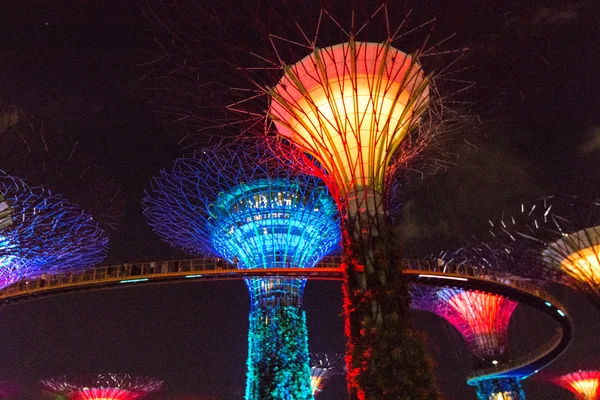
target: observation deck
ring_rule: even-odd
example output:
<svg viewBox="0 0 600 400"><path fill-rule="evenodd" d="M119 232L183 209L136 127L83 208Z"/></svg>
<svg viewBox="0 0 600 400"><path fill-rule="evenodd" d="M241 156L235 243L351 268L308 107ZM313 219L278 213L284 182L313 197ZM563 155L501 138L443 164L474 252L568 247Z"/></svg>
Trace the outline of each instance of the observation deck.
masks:
<svg viewBox="0 0 600 400"><path fill-rule="evenodd" d="M136 263L98 267L75 272L43 276L18 282L0 291L0 306L20 301L25 301L47 296L80 291L99 290L141 284L160 284L195 280L208 281L240 280L246 277L263 277L272 276L303 277L314 280L342 280L341 257L326 257L314 268L288 268L282 263L281 268L261 269L237 269L224 261L214 258ZM533 352L487 368L473 371L468 377L468 383L473 385L482 380L503 377L515 377L523 379L537 372L548 365L566 349L573 336L573 326L567 311L555 298L537 286L525 281L466 265L440 264L426 260L404 260L401 265L407 278L414 284L427 285L438 287L450 287L494 293L524 304L545 314L557 322L558 328L552 339Z"/></svg>

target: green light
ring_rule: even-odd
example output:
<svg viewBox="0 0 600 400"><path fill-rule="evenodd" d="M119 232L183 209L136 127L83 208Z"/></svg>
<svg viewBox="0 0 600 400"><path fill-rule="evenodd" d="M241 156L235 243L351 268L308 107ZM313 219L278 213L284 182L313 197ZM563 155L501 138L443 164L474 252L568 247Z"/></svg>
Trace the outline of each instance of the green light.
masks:
<svg viewBox="0 0 600 400"><path fill-rule="evenodd" d="M138 279L122 280L120 282L121 284L126 283L144 282L150 280L147 278L142 278Z"/></svg>

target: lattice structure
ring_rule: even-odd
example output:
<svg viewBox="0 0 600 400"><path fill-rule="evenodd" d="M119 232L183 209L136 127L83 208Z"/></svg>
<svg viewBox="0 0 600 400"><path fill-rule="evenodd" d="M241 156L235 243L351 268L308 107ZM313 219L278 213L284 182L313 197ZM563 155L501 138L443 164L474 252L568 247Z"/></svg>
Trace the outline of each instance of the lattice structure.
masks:
<svg viewBox="0 0 600 400"><path fill-rule="evenodd" d="M566 196L544 198L528 206L522 206L518 212L507 215L493 228L493 234L500 238L507 239L513 243L523 243L530 248L522 255L526 260L521 264L529 267L518 270L521 275L542 277L554 281L560 280L587 295L596 307L600 309L600 200L580 197Z"/></svg>
<svg viewBox="0 0 600 400"><path fill-rule="evenodd" d="M420 309L432 312L447 320L459 331L466 341L473 356L473 368L478 369L493 367L499 365L509 360L508 338L507 333L510 318L518 303L498 294L447 287L442 289L423 286L417 286L412 290L414 307ZM477 395L479 400L511 399L525 400L519 377L508 377L504 376L480 380L476 382Z"/></svg>
<svg viewBox="0 0 600 400"><path fill-rule="evenodd" d="M64 395L70 400L133 400L140 399L151 393L161 389L163 382L157 379L133 377L127 374L119 374L107 373L73 378L65 376L42 380L42 385L48 390L60 395Z"/></svg>
<svg viewBox="0 0 600 400"><path fill-rule="evenodd" d="M155 231L172 244L194 254L209 254L221 257L239 268L312 268L323 257L339 246L340 232L335 204L324 187L314 178L294 175L282 167L259 146L246 145L239 149L229 147L216 151L206 151L193 157L178 159L172 171L164 171L152 181L152 189L144 200L146 214ZM270 277L246 279L251 301L246 399L312 399L305 314L301 302L306 279Z"/></svg>
<svg viewBox="0 0 600 400"><path fill-rule="evenodd" d="M312 353L310 361L311 377L311 385L313 396L322 391L324 385L331 376L340 375L344 372L344 360L342 354L326 354Z"/></svg>
<svg viewBox="0 0 600 400"><path fill-rule="evenodd" d="M573 373L567 374L553 380L553 382L570 391L575 394L576 398L579 400L596 400L600 398L600 371L579 371Z"/></svg>
<svg viewBox="0 0 600 400"><path fill-rule="evenodd" d="M60 196L54 195L40 187L31 188L23 181L0 171L0 288L5 287L20 279L75 269L88 267L99 262L105 257L108 240L104 232L92 218L81 209Z"/></svg>
<svg viewBox="0 0 600 400"><path fill-rule="evenodd" d="M518 303L496 294L447 287L442 289L426 288L420 289L414 299L414 307L433 312L450 322L461 334L465 339L478 364L482 363L487 366L496 365L507 357L508 347L508 341L507 332L510 318Z"/></svg>

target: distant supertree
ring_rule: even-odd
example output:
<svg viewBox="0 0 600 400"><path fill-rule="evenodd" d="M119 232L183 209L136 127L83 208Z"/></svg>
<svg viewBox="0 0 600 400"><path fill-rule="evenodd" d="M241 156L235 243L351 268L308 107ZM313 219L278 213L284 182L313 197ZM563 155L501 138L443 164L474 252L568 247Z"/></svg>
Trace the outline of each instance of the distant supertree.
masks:
<svg viewBox="0 0 600 400"><path fill-rule="evenodd" d="M521 267L511 271L529 278L564 283L585 294L600 311L600 198L567 196L554 196L544 198L530 205L522 205L517 212L505 214L499 223L492 223L492 234L500 241L505 240L508 244L508 249L517 250L515 256L522 257Z"/></svg>
<svg viewBox="0 0 600 400"><path fill-rule="evenodd" d="M580 371L564 375L553 380L553 382L570 391L573 392L578 400L596 400L600 398L600 371Z"/></svg>
<svg viewBox="0 0 600 400"><path fill-rule="evenodd" d="M336 375L340 375L344 373L344 359L342 354L316 353L311 353L310 358L311 380L311 386L313 395L316 395L317 393L322 391L324 385L329 378Z"/></svg>
<svg viewBox="0 0 600 400"><path fill-rule="evenodd" d="M478 370L504 363L510 358L508 347L508 326L512 314L518 304L501 295L484 292L452 288L437 288L419 287L413 290L413 306L418 309L426 310L434 313L445 319L455 327L465 339L473 357L473 367ZM504 377L477 381L477 392L479 400L509 399L514 400L525 400L525 397L518 378Z"/></svg>
<svg viewBox="0 0 600 400"><path fill-rule="evenodd" d="M84 268L99 262L105 257L108 240L104 232L93 219L80 208L62 197L38 187L29 187L24 181L0 171L0 288L5 287L22 278L39 276L43 274L70 270L76 268Z"/></svg>
<svg viewBox="0 0 600 400"><path fill-rule="evenodd" d="M151 393L160 390L164 382L156 379L133 377L127 374L120 374L106 373L72 378L65 376L41 380L41 383L46 389L58 394L66 396L70 400L133 400L140 399Z"/></svg>
<svg viewBox="0 0 600 400"><path fill-rule="evenodd" d="M220 256L240 269L310 268L339 245L340 231L336 207L328 192L315 178L294 175L278 163L260 146L245 145L240 148L228 147L216 151L207 150L192 157L178 159L171 171L162 171L151 183L151 189L144 200L145 213L155 231L173 245L193 254ZM302 308L302 297L306 279L300 278L269 277L245 279L251 301L246 400L285 399L305 400L311 398L309 359L305 314Z"/></svg>

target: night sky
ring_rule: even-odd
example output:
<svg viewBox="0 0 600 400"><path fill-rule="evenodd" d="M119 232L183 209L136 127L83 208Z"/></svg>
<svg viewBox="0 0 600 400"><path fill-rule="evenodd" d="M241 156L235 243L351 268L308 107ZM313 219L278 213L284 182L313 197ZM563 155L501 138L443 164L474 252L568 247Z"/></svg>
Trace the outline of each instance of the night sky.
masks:
<svg viewBox="0 0 600 400"><path fill-rule="evenodd" d="M455 147L454 168L404 186L401 232L407 256L417 256L458 245L485 230L487 219L498 220L502 211L545 194L585 192L599 187L597 159L600 155L600 9L596 1L470 1L410 2L391 8L396 11L413 9L417 21L437 17L434 29L441 37L455 31L452 46L470 49L461 61L466 70L462 75L477 84L461 97L473 103L468 111L480 117L466 145ZM84 152L87 163L98 167L114 192L97 194L123 204L124 213L117 228L111 231L108 264L187 257L155 238L142 216L140 202L149 179L189 148L169 123L157 114L143 78L148 69L140 66L140 55L151 51L154 34L143 14L159 6L139 1L124 2L95 0L25 1L0 4L0 110L15 105L51 135L68 135ZM162 378L166 388L156 399L199 399L210 394L233 400L244 397L248 296L243 281L154 285L64 295L16 304L0 309L0 380L13 380L32 392L27 399L39 398L38 379L63 374L116 371ZM444 400L475 399L474 390L466 385L464 377L469 370L469 358L459 333L434 315L415 313L416 325L425 333L435 364ZM579 293L554 285L550 289L567 307L575 323L575 338L568 351L543 373L557 374L577 369L600 369L599 338L600 316ZM311 352L343 352L344 344L340 283L309 282L305 294ZM544 343L554 329L544 317L519 306L510 324L512 354L519 355ZM529 399L569 399L571 395L534 377L523 383ZM343 379L333 379L318 399L345 399ZM231 14L241 21L245 15L232 0L220 3L215 12ZM70 188L73 201L86 203L85 188ZM278 5L289 6L289 1L265 2L275 15ZM342 0L324 2L330 7L349 7ZM31 181L44 184L43 178L31 172ZM305 9L320 2L308 1Z"/></svg>

